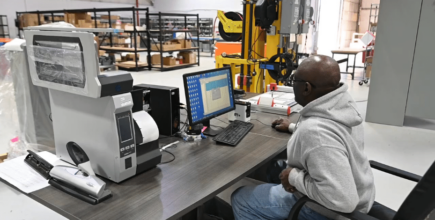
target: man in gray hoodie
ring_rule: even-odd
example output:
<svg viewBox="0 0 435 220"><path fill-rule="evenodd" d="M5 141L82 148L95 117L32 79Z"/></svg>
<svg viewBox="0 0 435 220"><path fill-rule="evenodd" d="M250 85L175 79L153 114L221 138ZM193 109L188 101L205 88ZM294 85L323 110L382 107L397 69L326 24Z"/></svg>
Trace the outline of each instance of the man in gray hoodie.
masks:
<svg viewBox="0 0 435 220"><path fill-rule="evenodd" d="M373 176L368 159L364 153L364 137L362 119L354 101L347 91L348 86L340 82L340 70L336 60L326 56L312 56L302 62L295 74L292 76L293 86L296 101L305 108L300 112L300 117L293 134L287 145L287 168L280 175L282 185L266 184L253 187L241 187L232 194L232 205L236 220L241 219L286 219L292 207L301 196L305 195L331 210L348 213L356 210L367 214L371 208L375 198L375 190ZM315 205L309 205L302 209L299 216L299 220L312 220L339 219L341 218ZM290 121L281 119L273 122L276 130L289 132Z"/></svg>

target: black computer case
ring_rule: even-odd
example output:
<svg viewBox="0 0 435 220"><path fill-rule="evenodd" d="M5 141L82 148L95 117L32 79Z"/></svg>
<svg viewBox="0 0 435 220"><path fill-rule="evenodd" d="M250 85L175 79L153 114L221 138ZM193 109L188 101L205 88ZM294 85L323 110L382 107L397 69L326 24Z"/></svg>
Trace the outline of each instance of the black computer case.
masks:
<svg viewBox="0 0 435 220"><path fill-rule="evenodd" d="M144 84L140 84L133 87L133 91L132 92L134 104L133 108L133 112L140 110L144 110L142 109L149 104L149 109L148 113L152 116L156 123L159 129L160 134L163 135L171 136L178 132L180 127L180 110L179 105L180 101L179 96L179 88L155 85Z"/></svg>

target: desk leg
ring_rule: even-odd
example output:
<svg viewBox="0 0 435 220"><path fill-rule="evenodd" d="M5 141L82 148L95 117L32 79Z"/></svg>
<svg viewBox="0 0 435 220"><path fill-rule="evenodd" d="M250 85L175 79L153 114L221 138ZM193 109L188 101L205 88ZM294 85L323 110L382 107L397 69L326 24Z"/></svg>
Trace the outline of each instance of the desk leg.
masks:
<svg viewBox="0 0 435 220"><path fill-rule="evenodd" d="M347 74L348 70L349 64L348 66L349 62L349 54L347 54L347 58L346 67L346 72Z"/></svg>
<svg viewBox="0 0 435 220"><path fill-rule="evenodd" d="M353 69L352 74L352 80L354 80L355 69L356 61L357 54L355 54L354 57Z"/></svg>

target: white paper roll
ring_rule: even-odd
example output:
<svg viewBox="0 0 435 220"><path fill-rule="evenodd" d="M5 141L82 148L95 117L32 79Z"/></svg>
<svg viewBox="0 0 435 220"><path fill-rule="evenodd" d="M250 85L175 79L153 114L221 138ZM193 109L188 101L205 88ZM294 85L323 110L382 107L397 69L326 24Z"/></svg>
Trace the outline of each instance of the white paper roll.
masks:
<svg viewBox="0 0 435 220"><path fill-rule="evenodd" d="M155 121L154 120L147 112L143 111L141 111L133 113L133 118L136 122L140 130L143 137L141 144L148 143L157 140L159 137L159 130Z"/></svg>

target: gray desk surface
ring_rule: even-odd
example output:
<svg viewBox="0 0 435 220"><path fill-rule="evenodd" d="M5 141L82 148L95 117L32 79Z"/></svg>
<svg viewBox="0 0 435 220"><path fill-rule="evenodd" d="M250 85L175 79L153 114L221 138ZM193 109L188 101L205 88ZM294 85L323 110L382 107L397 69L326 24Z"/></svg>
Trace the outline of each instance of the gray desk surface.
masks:
<svg viewBox="0 0 435 220"><path fill-rule="evenodd" d="M37 201L70 219L177 219L205 202L249 174L281 152L285 150L290 135L285 133L278 133L269 126L264 125L254 119L255 128L235 147L231 147L224 145L218 145L210 138L197 142L180 142L177 147L169 150L176 156L176 160L168 164L159 165L155 168L118 184L106 180L108 189L112 191L113 197L95 206L91 205L62 192L50 186L28 195ZM253 117L267 124L279 116L262 113L254 113ZM163 138L161 142L162 145L181 139L171 138ZM211 124L223 126L224 123L214 119ZM164 153L163 161L168 160L172 157ZM298 116L293 114L290 121L296 121ZM224 116L220 116L223 121L227 121Z"/></svg>

